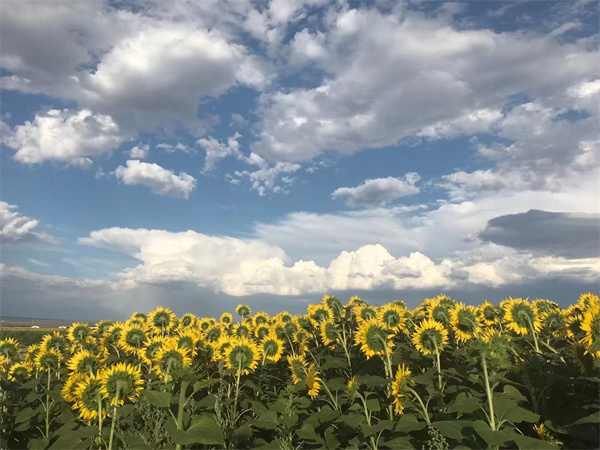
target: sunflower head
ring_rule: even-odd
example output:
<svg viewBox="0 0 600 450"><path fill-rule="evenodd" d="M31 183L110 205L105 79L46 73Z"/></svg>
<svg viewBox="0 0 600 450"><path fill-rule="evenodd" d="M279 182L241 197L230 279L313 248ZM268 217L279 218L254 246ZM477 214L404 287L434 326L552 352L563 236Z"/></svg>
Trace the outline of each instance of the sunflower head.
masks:
<svg viewBox="0 0 600 450"><path fill-rule="evenodd" d="M292 336L293 341L297 343L305 342L309 339L309 335L307 331L303 329L298 329Z"/></svg>
<svg viewBox="0 0 600 450"><path fill-rule="evenodd" d="M391 339L391 335L385 325L376 319L362 321L357 331L355 337L356 344L360 346L361 350L368 359L376 355L385 355L387 351L389 353L394 345Z"/></svg>
<svg viewBox="0 0 600 450"><path fill-rule="evenodd" d="M71 358L67 366L71 372L82 375L87 374L95 374L99 370L104 359L100 356L87 350L83 350L74 354Z"/></svg>
<svg viewBox="0 0 600 450"><path fill-rule="evenodd" d="M581 326L583 319L583 314L581 310L578 305L572 305L563 311L563 316L566 324L566 328L567 334L570 338L576 338L579 333L581 333Z"/></svg>
<svg viewBox="0 0 600 450"><path fill-rule="evenodd" d="M262 324L255 327L254 332L256 339L260 340L262 339L270 333L270 327L266 324Z"/></svg>
<svg viewBox="0 0 600 450"><path fill-rule="evenodd" d="M199 340L199 336L195 330L188 328L178 332L174 338L177 343L178 348L184 348L189 350L191 357L196 356L197 350L197 344Z"/></svg>
<svg viewBox="0 0 600 450"><path fill-rule="evenodd" d="M217 324L210 326L207 330L205 334L205 338L208 344L216 342L225 334L221 325Z"/></svg>
<svg viewBox="0 0 600 450"><path fill-rule="evenodd" d="M234 326L233 331L233 336L235 336L241 338L243 337L248 338L252 335L252 331L249 325L244 323L239 323Z"/></svg>
<svg viewBox="0 0 600 450"><path fill-rule="evenodd" d="M467 306L459 302L451 312L451 324L456 336L457 341L463 343L471 339L475 339L481 331L476 308L472 306Z"/></svg>
<svg viewBox="0 0 600 450"><path fill-rule="evenodd" d="M122 330L118 342L118 346L128 354L133 355L137 354L144 344L148 336L145 328L138 324L126 324Z"/></svg>
<svg viewBox="0 0 600 450"><path fill-rule="evenodd" d="M307 311L309 318L314 326L317 328L321 321L325 321L334 317L333 311L325 304L321 303L319 304L312 304L307 307Z"/></svg>
<svg viewBox="0 0 600 450"><path fill-rule="evenodd" d="M313 400L317 398L321 387L321 383L322 379L319 377L319 373L316 368L315 364L311 364L307 370L306 375L305 382L308 390L308 394Z"/></svg>
<svg viewBox="0 0 600 450"><path fill-rule="evenodd" d="M35 359L35 364L38 369L42 371L56 370L59 366L62 361L63 357L59 351L53 348L43 350L39 353Z"/></svg>
<svg viewBox="0 0 600 450"><path fill-rule="evenodd" d="M0 354L6 357L8 360L12 360L16 359L19 354L20 347L19 343L16 339L12 338L7 338L0 341Z"/></svg>
<svg viewBox="0 0 600 450"><path fill-rule="evenodd" d="M196 326L197 322L197 317L193 314L189 313L185 313L181 318L179 322L179 326L182 328L192 328Z"/></svg>
<svg viewBox="0 0 600 450"><path fill-rule="evenodd" d="M284 342L278 338L274 333L270 333L260 341L260 350L262 354L264 359L270 361L275 362L279 361L283 353L284 346Z"/></svg>
<svg viewBox="0 0 600 450"><path fill-rule="evenodd" d="M445 325L449 325L451 321L451 312L455 305L454 302L450 303L447 301L447 297L439 296L432 300L429 306L429 319L437 321Z"/></svg>
<svg viewBox="0 0 600 450"><path fill-rule="evenodd" d="M578 305L581 310L584 311L591 307L596 306L600 307L600 297L594 293L588 292L590 293L585 293L581 295L578 301Z"/></svg>
<svg viewBox="0 0 600 450"><path fill-rule="evenodd" d="M395 332L405 330L405 309L399 306L392 303L380 307L377 313L377 319L384 324L390 330Z"/></svg>
<svg viewBox="0 0 600 450"><path fill-rule="evenodd" d="M508 337L500 332L499 330L490 328L481 333L479 337L483 345L484 355L493 367L503 368L507 368L512 364L510 360L510 342Z"/></svg>
<svg viewBox="0 0 600 450"><path fill-rule="evenodd" d="M42 349L46 350L50 349L54 349L61 353L67 352L68 348L68 343L66 339L60 332L55 332L52 334L45 335L40 344Z"/></svg>
<svg viewBox="0 0 600 450"><path fill-rule="evenodd" d="M155 353L153 361L153 368L158 375L163 377L167 381L171 379L179 378L187 373L187 368L192 364L191 352L190 348L179 348L177 338L167 338L162 345Z"/></svg>
<svg viewBox="0 0 600 450"><path fill-rule="evenodd" d="M228 325L232 324L233 320L233 318L232 314L228 312L223 312L225 313L222 313L219 319L219 322L222 324Z"/></svg>
<svg viewBox="0 0 600 450"><path fill-rule="evenodd" d="M216 342L211 344L210 347L212 350L212 358L211 356L212 361L217 361L224 360L227 348L231 346L230 338L227 336L223 336Z"/></svg>
<svg viewBox="0 0 600 450"><path fill-rule="evenodd" d="M340 333L336 324L333 319L329 319L329 320L321 322L320 327L320 335L323 342L326 346L333 348L339 342L340 338Z"/></svg>
<svg viewBox="0 0 600 450"><path fill-rule="evenodd" d="M424 355L432 355L441 350L447 345L448 339L448 332L442 323L431 319L420 322L420 326L417 326L413 334L412 341L418 351Z"/></svg>
<svg viewBox="0 0 600 450"><path fill-rule="evenodd" d="M79 417L88 421L98 418L98 401L102 399L102 391L103 387L102 380L98 377L94 375L86 375L76 383L73 395L75 399L74 409L77 409ZM105 408L102 408L102 413L105 417Z"/></svg>
<svg viewBox="0 0 600 450"><path fill-rule="evenodd" d="M303 380L305 376L306 372L306 364L303 357L299 356L288 356L287 359L291 372L293 383L296 384Z"/></svg>
<svg viewBox="0 0 600 450"><path fill-rule="evenodd" d="M553 311L561 310L559 306L556 302L546 299L537 299L531 302L537 309L539 314L544 314Z"/></svg>
<svg viewBox="0 0 600 450"><path fill-rule="evenodd" d="M68 402L76 402L76 396L75 392L77 388L77 384L85 378L85 375L78 374L73 372L66 380L61 390L61 394L64 399Z"/></svg>
<svg viewBox="0 0 600 450"><path fill-rule="evenodd" d="M480 319L485 325L490 326L495 324L499 322L500 316L500 309L488 301L486 300L479 306L478 310L478 314Z"/></svg>
<svg viewBox="0 0 600 450"><path fill-rule="evenodd" d="M71 343L80 345L91 341L93 332L92 328L86 323L75 322L69 327L67 331L67 337Z"/></svg>
<svg viewBox="0 0 600 450"><path fill-rule="evenodd" d="M251 309L248 305L244 304L239 304L236 308L236 313L239 315L243 318L250 315L251 313Z"/></svg>
<svg viewBox="0 0 600 450"><path fill-rule="evenodd" d="M168 330L174 326L176 321L176 317L170 309L161 307L158 307L149 314L148 319L148 324L153 328L155 332L163 332Z"/></svg>
<svg viewBox="0 0 600 450"><path fill-rule="evenodd" d="M366 321L376 319L377 315L377 309L374 307L366 304L362 304L353 308L353 311L357 321L360 323Z"/></svg>
<svg viewBox="0 0 600 450"><path fill-rule="evenodd" d="M581 329L586 335L579 341L586 349L586 353L592 354L596 358L600 357L600 306L594 305L584 312L583 320L581 323Z"/></svg>
<svg viewBox="0 0 600 450"><path fill-rule="evenodd" d="M294 319L299 328L301 328L310 332L313 328L310 318L305 315L301 315L303 316L298 316Z"/></svg>
<svg viewBox="0 0 600 450"><path fill-rule="evenodd" d="M520 335L526 335L530 333L532 327L535 332L539 332L541 325L539 314L536 306L523 299L518 298L516 299L508 298L509 301L504 304L504 308L505 314L504 318L509 329Z"/></svg>
<svg viewBox="0 0 600 450"><path fill-rule="evenodd" d="M198 320L198 327L202 332L206 332L210 326L214 325L216 323L214 319L210 318L202 318Z"/></svg>
<svg viewBox="0 0 600 450"><path fill-rule="evenodd" d="M269 319L270 319L268 314L262 311L260 311L255 313L252 319L253 320L253 324L256 328L257 327L261 325L266 325L269 323Z"/></svg>
<svg viewBox="0 0 600 450"><path fill-rule="evenodd" d="M533 426L534 431L536 432L540 440L548 442L553 445L559 448L563 447L563 443L558 440L543 423L542 424Z"/></svg>
<svg viewBox="0 0 600 450"><path fill-rule="evenodd" d="M408 309L407 308L406 302L403 300L395 300L391 302L391 304L404 310Z"/></svg>
<svg viewBox="0 0 600 450"><path fill-rule="evenodd" d="M113 321L107 320L102 320L104 321L97 322L93 328L94 330L94 337L99 338L103 336L108 332L109 328L113 325Z"/></svg>
<svg viewBox="0 0 600 450"><path fill-rule="evenodd" d="M115 405L117 397L121 400L127 399L131 400L135 398L143 388L144 384L142 377L141 370L135 366L123 362L119 362L107 368L100 372L99 377L101 384L100 391L104 397L108 399L111 404Z"/></svg>
<svg viewBox="0 0 600 450"><path fill-rule="evenodd" d="M286 311L284 311L279 313L273 318L276 320L284 323L291 322L293 319L293 315Z"/></svg>
<svg viewBox="0 0 600 450"><path fill-rule="evenodd" d="M235 370L235 374L248 374L254 371L257 367L260 356L260 350L256 344L251 340L245 337L237 338L233 337L230 342L231 346L226 349L225 358L226 367L229 369Z"/></svg>
<svg viewBox="0 0 600 450"><path fill-rule="evenodd" d="M365 302L361 297L357 296L352 296L349 300L348 302L348 306L352 308L353 308L364 305L366 303Z"/></svg>
<svg viewBox="0 0 600 450"><path fill-rule="evenodd" d="M326 305L333 313L335 317L339 318L344 316L345 312L344 306L341 300L334 296L330 295L324 295L322 299L322 303Z"/></svg>
<svg viewBox="0 0 600 450"><path fill-rule="evenodd" d="M540 318L542 326L542 331L553 337L557 339L563 339L567 337L566 322L563 314L560 309L554 309L540 314Z"/></svg>
<svg viewBox="0 0 600 450"><path fill-rule="evenodd" d="M406 388L409 386L411 371L403 364L399 365L397 370L396 375L392 383L392 395L393 399L394 411L398 414L402 414L404 410L404 406L406 401Z"/></svg>
<svg viewBox="0 0 600 450"><path fill-rule="evenodd" d="M31 344L27 349L24 360L28 363L33 365L35 363L35 359L40 352L41 348L40 344Z"/></svg>
<svg viewBox="0 0 600 450"><path fill-rule="evenodd" d="M348 395L350 399L354 399L358 392L359 383L354 375L353 377L351 377L347 384L346 389Z"/></svg>
<svg viewBox="0 0 600 450"><path fill-rule="evenodd" d="M22 382L30 377L32 371L32 367L29 363L17 362L11 366L8 372L8 381L23 383Z"/></svg>

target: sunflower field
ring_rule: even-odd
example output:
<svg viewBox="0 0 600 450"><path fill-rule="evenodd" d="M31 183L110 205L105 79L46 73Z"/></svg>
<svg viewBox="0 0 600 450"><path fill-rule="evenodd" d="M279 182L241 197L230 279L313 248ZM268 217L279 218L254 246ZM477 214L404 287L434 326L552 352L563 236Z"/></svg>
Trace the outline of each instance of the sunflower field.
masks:
<svg viewBox="0 0 600 450"><path fill-rule="evenodd" d="M218 319L185 314L179 318L163 307L148 313L136 312L125 322L74 323L66 333L48 333L39 344L24 346L13 338L0 339L0 449L222 449L382 449L517 448L521 449L592 448L600 447L600 298L589 292L565 310L551 300L509 298L496 305L486 302L477 307L465 305L443 295L425 300L412 311L401 300L375 307L354 296L345 304L334 296L324 296L320 303L308 306L306 315L252 313L248 305L238 305L236 318L226 312Z"/></svg>

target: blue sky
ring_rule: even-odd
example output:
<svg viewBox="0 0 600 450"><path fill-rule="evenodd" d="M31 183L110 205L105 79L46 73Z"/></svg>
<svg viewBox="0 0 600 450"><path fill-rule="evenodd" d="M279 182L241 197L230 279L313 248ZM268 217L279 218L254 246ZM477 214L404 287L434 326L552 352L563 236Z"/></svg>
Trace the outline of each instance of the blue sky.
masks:
<svg viewBox="0 0 600 450"><path fill-rule="evenodd" d="M0 99L1 191L0 213L1 275L0 314L94 319L106 315L122 316L162 304L184 313L213 314L246 300L257 308L303 310L305 303L332 291L345 298L358 292L375 302L401 297L414 301L444 291L468 302L511 295L546 296L553 291L565 305L585 290L596 289L599 269L598 190L598 11L596 2L365 2L273 0L269 2L119 2L7 3L1 19Z"/></svg>

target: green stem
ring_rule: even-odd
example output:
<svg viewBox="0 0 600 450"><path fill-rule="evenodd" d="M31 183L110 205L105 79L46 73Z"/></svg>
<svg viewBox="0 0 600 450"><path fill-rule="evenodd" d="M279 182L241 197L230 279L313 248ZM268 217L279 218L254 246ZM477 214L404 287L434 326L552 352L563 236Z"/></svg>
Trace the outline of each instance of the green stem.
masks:
<svg viewBox="0 0 600 450"><path fill-rule="evenodd" d="M526 314L524 314L525 317L527 321L531 332L533 337L534 342L534 346L537 353L540 353L536 333L532 323L528 315Z"/></svg>
<svg viewBox="0 0 600 450"><path fill-rule="evenodd" d="M322 385L324 389L327 393L329 396L331 400L335 410L337 410L341 412L341 410L336 400L333 396L331 392L324 381L322 381L321 385Z"/></svg>
<svg viewBox="0 0 600 450"><path fill-rule="evenodd" d="M185 395L187 388L189 384L189 381L182 381L180 388L179 403L178 410L177 421L176 425L178 430L183 430L183 421L185 401ZM176 450L181 450L181 444L176 444Z"/></svg>
<svg viewBox="0 0 600 450"><path fill-rule="evenodd" d="M98 429L98 440L100 444L102 437L102 424L103 420L102 415L102 397L100 393L97 394L98 410L98 418L99 422Z"/></svg>
<svg viewBox="0 0 600 450"><path fill-rule="evenodd" d="M108 450L112 450L113 441L116 421L117 421L117 412L118 404L119 400L120 388L119 384L117 384L115 398L115 403L113 411L113 415L109 439L109 443Z"/></svg>
<svg viewBox="0 0 600 450"><path fill-rule="evenodd" d="M489 377L487 367L486 355L484 352L482 355L482 363L487 397L490 415L489 417L490 421L490 427L492 431L496 431L495 417L493 404L492 389L490 388Z"/></svg>
<svg viewBox="0 0 600 450"><path fill-rule="evenodd" d="M442 373L441 372L440 352L436 341L434 339L434 344L435 346L437 363L438 381L440 393L440 394L444 395L443 394Z"/></svg>
<svg viewBox="0 0 600 450"><path fill-rule="evenodd" d="M242 359L240 355L238 355L238 368L236 382L236 389L234 403L233 416L232 421L233 419L233 424L235 424L237 420L236 416L237 412L237 406L240 387L239 389L241 373L242 362Z"/></svg>
<svg viewBox="0 0 600 450"><path fill-rule="evenodd" d="M359 392L358 395L362 402L364 411L368 426L370 427L371 425L371 415L369 411L366 402L366 400ZM373 435L370 436L371 448L372 450L376 450L377 449L377 445L376 443Z"/></svg>
<svg viewBox="0 0 600 450"><path fill-rule="evenodd" d="M45 437L49 439L50 423L50 398L49 391L50 393L51 375L51 370L52 369L48 368L48 380L47 384L46 403L46 408L45 426L46 424L45 431Z"/></svg>
<svg viewBox="0 0 600 450"><path fill-rule="evenodd" d="M427 424L429 425L431 424L427 410L423 402L418 393L411 388L407 386L407 391L414 395L415 397L418 401L422 409L422 413L424 418L425 418Z"/></svg>

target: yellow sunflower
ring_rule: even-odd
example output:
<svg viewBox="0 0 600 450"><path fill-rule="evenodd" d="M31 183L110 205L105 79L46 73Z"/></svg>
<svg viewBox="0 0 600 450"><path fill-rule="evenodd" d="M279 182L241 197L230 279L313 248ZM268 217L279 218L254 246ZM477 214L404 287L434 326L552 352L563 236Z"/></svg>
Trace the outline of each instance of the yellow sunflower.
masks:
<svg viewBox="0 0 600 450"><path fill-rule="evenodd" d="M306 372L306 364L303 357L299 356L288 356L287 359L291 372L293 383L296 384L303 380L305 376Z"/></svg>
<svg viewBox="0 0 600 450"><path fill-rule="evenodd" d="M185 329L180 331L173 337L176 340L178 348L185 348L189 349L191 358L195 357L197 353L197 345L200 337L197 331L190 328Z"/></svg>
<svg viewBox="0 0 600 450"><path fill-rule="evenodd" d="M231 346L231 342L229 336L222 336L218 341L210 344L210 346L212 349L212 355L211 359L214 361L224 360L227 348Z"/></svg>
<svg viewBox="0 0 600 450"><path fill-rule="evenodd" d="M269 325L265 324L260 324L262 325L257 325L254 330L254 335L256 339L260 341L262 339L266 336L271 332Z"/></svg>
<svg viewBox="0 0 600 450"><path fill-rule="evenodd" d="M463 343L471 339L475 339L481 331L476 308L472 306L467 306L462 303L458 303L455 308L451 312L451 318L450 322L455 334L457 341Z"/></svg>
<svg viewBox="0 0 600 450"><path fill-rule="evenodd" d="M595 306L600 307L600 297L594 293L588 292L590 293L585 293L581 295L578 301L578 305L581 310L584 311L590 308Z"/></svg>
<svg viewBox="0 0 600 450"><path fill-rule="evenodd" d="M422 321L416 328L411 339L417 350L424 355L431 355L436 354L436 351L442 351L448 342L448 332L442 323L431 319Z"/></svg>
<svg viewBox="0 0 600 450"><path fill-rule="evenodd" d="M376 319L369 319L361 322L355 335L355 341L357 345L360 345L361 350L368 359L376 355L386 355L386 351L390 353L394 344L392 341L390 332L384 324Z"/></svg>
<svg viewBox="0 0 600 450"><path fill-rule="evenodd" d="M194 314L189 313L185 313L181 318L179 322L179 324L180 328L184 329L189 328L195 328L197 323L198 319Z"/></svg>
<svg viewBox="0 0 600 450"><path fill-rule="evenodd" d="M103 382L100 378L94 375L87 375L77 382L73 395L75 402L73 409L78 409L78 414L83 420L90 421L98 418L99 402L100 400L102 406L102 391L104 387ZM106 414L105 409L101 407L103 418ZM122 397L119 397L119 404L121 404Z"/></svg>
<svg viewBox="0 0 600 450"><path fill-rule="evenodd" d="M374 307L366 304L362 304L353 308L353 312L359 324L369 320L373 320L377 318L377 309Z"/></svg>
<svg viewBox="0 0 600 450"><path fill-rule="evenodd" d="M354 376L349 379L349 380L346 387L347 393L350 398L354 398L358 391L358 386L359 388L358 382L355 376Z"/></svg>
<svg viewBox="0 0 600 450"><path fill-rule="evenodd" d="M352 308L365 304L364 300L361 297L357 296L352 296L349 300L348 302L348 306Z"/></svg>
<svg viewBox="0 0 600 450"><path fill-rule="evenodd" d="M210 326L205 333L204 337L205 341L209 344L216 342L223 336L225 335L225 333L222 326L218 324L215 324Z"/></svg>
<svg viewBox="0 0 600 450"><path fill-rule="evenodd" d="M326 305L333 313L335 317L339 318L345 316L345 311L343 303L337 297L330 295L324 295L322 299L322 303Z"/></svg>
<svg viewBox="0 0 600 450"><path fill-rule="evenodd" d="M57 369L62 361L63 355L59 351L54 348L43 350L36 356L35 360L35 364L38 369L42 371L53 371Z"/></svg>
<svg viewBox="0 0 600 450"><path fill-rule="evenodd" d="M563 311L563 315L566 325L566 329L567 335L571 338L577 338L577 335L582 331L581 326L583 319L583 314L581 310L578 305L572 305Z"/></svg>
<svg viewBox="0 0 600 450"><path fill-rule="evenodd" d="M260 341L260 350L263 356L264 360L268 360L274 362L279 361L283 353L284 346L284 342L277 337L274 333L270 333Z"/></svg>
<svg viewBox="0 0 600 450"><path fill-rule="evenodd" d="M325 304L314 304L308 305L307 310L308 316L311 322L314 327L318 327L321 322L333 318L334 314L332 310Z"/></svg>
<svg viewBox="0 0 600 450"><path fill-rule="evenodd" d="M0 354L5 356L9 360L13 360L17 358L19 354L20 344L16 339L12 338L7 338L0 341Z"/></svg>
<svg viewBox="0 0 600 450"><path fill-rule="evenodd" d="M313 400L318 397L322 379L319 377L319 373L316 368L315 364L311 364L307 370L306 375L305 382L308 390L308 394L311 398Z"/></svg>
<svg viewBox="0 0 600 450"><path fill-rule="evenodd" d="M439 296L432 300L430 304L428 313L429 319L437 321L445 325L449 325L451 321L451 311L454 309L455 305L453 301L448 301L449 298L444 296Z"/></svg>
<svg viewBox="0 0 600 450"><path fill-rule="evenodd" d="M61 389L61 394L64 399L68 402L76 402L76 396L75 392L77 388L77 384L84 379L85 375L83 375L76 373L72 373L67 379Z"/></svg>
<svg viewBox="0 0 600 450"><path fill-rule="evenodd" d="M170 309L161 307L158 307L149 314L148 319L148 323L154 332L163 334L169 330L174 326L176 321L176 317Z"/></svg>
<svg viewBox="0 0 600 450"><path fill-rule="evenodd" d="M88 350L81 350L73 355L67 365L68 369L72 372L83 375L86 374L95 374L100 368L105 358Z"/></svg>
<svg viewBox="0 0 600 450"><path fill-rule="evenodd" d="M174 376L178 376L182 370L186 369L192 364L191 351L189 348L180 348L176 338L168 338L156 352L153 359L153 368L155 372L166 380L170 379Z"/></svg>
<svg viewBox="0 0 600 450"><path fill-rule="evenodd" d="M340 333L336 323L335 323L333 319L329 319L320 323L320 335L323 342L326 347L334 348L340 340Z"/></svg>
<svg viewBox="0 0 600 450"><path fill-rule="evenodd" d="M487 326L491 326L498 323L500 316L500 310L493 304L486 300L479 306L478 310L478 314L481 321Z"/></svg>
<svg viewBox="0 0 600 450"><path fill-rule="evenodd" d="M406 327L405 318L405 309L395 304L386 304L379 308L377 312L377 319L384 324L390 330L394 332L404 331Z"/></svg>
<svg viewBox="0 0 600 450"><path fill-rule="evenodd" d="M274 320L279 321L286 323L291 321L295 318L289 312L285 311L283 311L274 316Z"/></svg>
<svg viewBox="0 0 600 450"><path fill-rule="evenodd" d="M224 324L229 325L233 322L233 318L232 314L228 312L225 312L220 316L219 321L220 323Z"/></svg>
<svg viewBox="0 0 600 450"><path fill-rule="evenodd" d="M198 320L198 328L199 328L201 332L206 332L210 327L216 323L215 319L211 318L202 318Z"/></svg>
<svg viewBox="0 0 600 450"><path fill-rule="evenodd" d="M93 333L94 337L98 338L102 337L107 333L109 328L113 325L114 322L109 320L102 320L104 321L97 322L93 328Z"/></svg>
<svg viewBox="0 0 600 450"><path fill-rule="evenodd" d="M236 370L236 375L240 374L245 375L253 372L256 368L260 359L260 350L253 340L243 337L232 337L230 341L231 345L225 351L225 364L228 369Z"/></svg>
<svg viewBox="0 0 600 450"><path fill-rule="evenodd" d="M581 344L586 347L586 353L592 354L596 358L600 357L600 306L596 305L592 305L584 314L583 320L581 324L581 330L585 332L585 336L580 341Z"/></svg>
<svg viewBox="0 0 600 450"><path fill-rule="evenodd" d="M537 308L526 300L518 298L516 299L508 298L509 301L504 304L504 309L505 313L504 318L507 324L507 328L520 335L526 335L531 333L531 327L535 332L539 332L541 328L541 323Z"/></svg>
<svg viewBox="0 0 600 450"><path fill-rule="evenodd" d="M32 368L31 364L20 362L16 362L18 363L13 364L8 371L8 381L23 383L22 382L27 379L31 376Z"/></svg>
<svg viewBox="0 0 600 450"><path fill-rule="evenodd" d="M159 336L149 337L144 343L144 346L138 350L138 356L143 362L149 366L153 366L153 360L157 351L161 348L166 339Z"/></svg>
<svg viewBox="0 0 600 450"><path fill-rule="evenodd" d="M93 331L91 327L86 323L75 322L69 327L67 331L67 337L72 344L76 344L81 346L92 341L92 337Z"/></svg>
<svg viewBox="0 0 600 450"><path fill-rule="evenodd" d="M33 344L28 347L24 358L25 362L26 362L32 365L35 363L35 359L41 350L41 348L40 344Z"/></svg>
<svg viewBox="0 0 600 450"><path fill-rule="evenodd" d="M104 398L108 399L110 404L113 405L126 399L133 400L139 393L143 389L144 383L140 369L130 364L121 362L113 365L101 371L98 378L101 384L100 391Z"/></svg>
<svg viewBox="0 0 600 450"><path fill-rule="evenodd" d="M404 410L406 389L408 385L411 372L404 364L399 365L397 370L396 375L392 383L392 395L393 399L394 410L396 414L402 414Z"/></svg>
<svg viewBox="0 0 600 450"><path fill-rule="evenodd" d="M66 339L60 332L55 332L52 334L45 335L42 339L40 343L41 348L44 350L54 349L61 353L65 353L68 349L68 343Z"/></svg>
<svg viewBox="0 0 600 450"><path fill-rule="evenodd" d="M248 338L249 338L253 335L251 328L249 324L241 323L237 323L239 324L234 325L232 331L232 335L239 338L243 337Z"/></svg>
<svg viewBox="0 0 600 450"><path fill-rule="evenodd" d="M243 318L250 315L251 313L251 309L248 305L244 304L239 304L236 308L236 313L239 315Z"/></svg>
<svg viewBox="0 0 600 450"><path fill-rule="evenodd" d="M136 324L125 324L121 330L118 342L118 346L128 355L136 355L143 346L148 337L148 334L146 330L142 325Z"/></svg>
<svg viewBox="0 0 600 450"><path fill-rule="evenodd" d="M259 311L254 314L252 319L253 323L254 326L257 327L263 325L268 325L270 318L268 314L262 311Z"/></svg>

